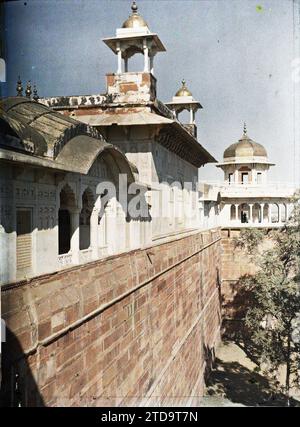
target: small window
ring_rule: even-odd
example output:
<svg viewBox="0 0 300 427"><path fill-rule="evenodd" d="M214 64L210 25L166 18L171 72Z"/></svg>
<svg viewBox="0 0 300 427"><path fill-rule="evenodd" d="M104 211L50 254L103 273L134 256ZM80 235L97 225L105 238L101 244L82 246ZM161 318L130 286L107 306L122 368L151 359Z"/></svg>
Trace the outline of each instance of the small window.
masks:
<svg viewBox="0 0 300 427"><path fill-rule="evenodd" d="M261 184L262 182L262 173L257 173L257 184Z"/></svg>
<svg viewBox="0 0 300 427"><path fill-rule="evenodd" d="M32 210L27 208L21 208L17 209L16 218L17 224L16 253L17 275L19 277L31 271L32 265Z"/></svg>
<svg viewBox="0 0 300 427"><path fill-rule="evenodd" d="M249 181L249 177L248 173L242 173L242 184L247 184Z"/></svg>
<svg viewBox="0 0 300 427"><path fill-rule="evenodd" d="M234 177L233 173L229 173L228 178L229 183L232 183L234 181Z"/></svg>

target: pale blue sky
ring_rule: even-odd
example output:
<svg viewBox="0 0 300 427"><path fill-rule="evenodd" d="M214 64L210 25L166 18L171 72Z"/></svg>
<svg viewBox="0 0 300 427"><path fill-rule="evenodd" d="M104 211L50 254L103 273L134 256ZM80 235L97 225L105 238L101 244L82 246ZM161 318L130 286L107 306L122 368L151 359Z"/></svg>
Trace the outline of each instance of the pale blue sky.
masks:
<svg viewBox="0 0 300 427"><path fill-rule="evenodd" d="M155 74L158 80L158 98L163 101L169 101L180 85L180 81L185 78L194 96L204 107L197 115L199 141L220 161L224 148L241 137L243 122L247 122L249 136L266 147L271 161L277 164L269 179L274 180L292 181L296 172L298 177L299 151L294 149L294 128L296 124L294 111L295 93L300 88L292 80L292 60L299 56L298 44L297 9L298 1L285 0L138 0L139 11L148 23L151 31L158 33L168 51L155 57ZM105 92L105 73L116 71L116 58L100 39L114 35L116 28L120 26L130 13L131 0L28 0L8 2L5 6L5 24L8 81L6 88L8 95L14 95L17 76L21 74L23 81L29 79L36 82L41 96L72 95ZM215 167L209 166L201 169L201 178L218 179L222 176Z"/></svg>

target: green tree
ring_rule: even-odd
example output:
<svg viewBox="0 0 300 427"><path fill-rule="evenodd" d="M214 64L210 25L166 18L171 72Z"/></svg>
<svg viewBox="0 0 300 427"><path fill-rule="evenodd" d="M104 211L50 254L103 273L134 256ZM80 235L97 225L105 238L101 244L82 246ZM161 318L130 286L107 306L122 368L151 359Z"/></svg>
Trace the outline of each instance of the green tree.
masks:
<svg viewBox="0 0 300 427"><path fill-rule="evenodd" d="M300 267L300 213L299 198L295 196L293 215L284 227L273 231L267 235L264 231L256 229L244 229L236 240L236 245L248 252L257 267L257 271L254 275L242 277L241 284L250 296L247 306L245 318L246 334L251 343L251 348L253 359L258 361L268 374L277 377L279 369L285 366L285 384L284 389L287 405L290 405L290 390L292 386L299 387L300 355L300 279L299 271ZM269 242L268 249L262 249L261 241Z"/></svg>

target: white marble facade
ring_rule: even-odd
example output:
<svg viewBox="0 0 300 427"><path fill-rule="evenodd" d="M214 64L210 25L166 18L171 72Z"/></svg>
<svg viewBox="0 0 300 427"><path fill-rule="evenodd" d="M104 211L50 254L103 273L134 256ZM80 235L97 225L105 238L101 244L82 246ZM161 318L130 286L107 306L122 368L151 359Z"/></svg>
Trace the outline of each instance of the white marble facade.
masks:
<svg viewBox="0 0 300 427"><path fill-rule="evenodd" d="M237 143L230 145L224 152L223 161L216 165L224 171L224 182L213 184L218 186L221 195L220 214L220 222L223 227L280 227L287 223L292 211L292 199L295 192L295 187L286 183L276 183L268 181L268 173L271 166L275 165L268 160L267 152L263 145L259 144L251 139L247 134L246 125L244 125L244 133Z"/></svg>
<svg viewBox="0 0 300 427"><path fill-rule="evenodd" d="M199 230L221 226L281 226L288 218L291 192L267 184L267 172L270 165L264 147L249 139L245 128L243 138L224 151L224 162L216 165L224 170L224 182L211 185L212 191L201 190L198 185L198 171L201 166L217 161L197 140L195 112L203 106L192 97L184 82L171 103L164 104L157 99L156 80L153 74L153 58L157 53L166 51L156 33L151 33L146 23L134 7L131 15L114 37L103 40L118 58L117 73L106 74L107 92L103 95L60 97L44 99L34 102L21 94L1 101L1 118L3 126L0 130L0 284L8 283L114 255L134 249L149 246ZM122 196L119 174L131 178L129 183L138 187L141 195L139 205L144 204L147 212L142 216L134 216L128 206L135 200L135 193L126 187L126 201ZM137 53L144 53L144 71L128 72L128 58ZM177 116L187 108L190 114L189 124L180 123ZM108 195L98 188L105 182L110 184L116 191ZM277 206L277 214L272 212L271 205Z"/></svg>
<svg viewBox="0 0 300 427"><path fill-rule="evenodd" d="M87 176L74 173L63 173L56 171L50 171L39 168L24 167L12 164L2 164L0 175L0 200L1 212L0 241L1 283L13 282L74 265L80 264L151 244L177 232L188 231L202 227L200 219L202 208L195 185L198 169L191 167L174 154L157 145L138 162L142 172L141 177L148 183L152 175L156 175L156 180L146 193L152 216L151 220L126 220L126 210L115 197L111 199L104 209L101 202L101 195L97 194L97 184L108 180L117 185L114 181L105 162L98 157ZM17 258L24 257L23 253L18 253L18 227L17 220L18 214L22 217L25 213L30 219L30 237L27 243L31 249L29 257L22 265ZM183 184L188 179L194 185L191 190L168 186L175 181ZM61 227L67 222L63 214L67 212L69 231L64 230L65 237L61 238ZM196 215L191 218L184 213L189 211L193 203ZM179 213L173 208L176 202L180 205Z"/></svg>

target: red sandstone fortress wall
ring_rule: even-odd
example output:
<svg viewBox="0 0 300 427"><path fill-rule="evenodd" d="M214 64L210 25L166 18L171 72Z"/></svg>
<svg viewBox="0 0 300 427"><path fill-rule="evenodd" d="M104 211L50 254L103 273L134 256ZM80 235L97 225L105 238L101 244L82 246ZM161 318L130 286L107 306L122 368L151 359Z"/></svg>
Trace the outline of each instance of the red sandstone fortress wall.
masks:
<svg viewBox="0 0 300 427"><path fill-rule="evenodd" d="M5 286L2 290L2 301L3 315L9 329L8 342L3 345L3 390L7 404L13 400L20 400L24 406L88 405L163 404L184 402L194 403L192 399L202 395L205 369L214 352L214 348L219 339L221 317L220 306L219 268L221 260L220 231L210 231L191 235L146 249L139 250L32 279L28 281ZM19 398L13 390L18 374Z"/></svg>
<svg viewBox="0 0 300 427"><path fill-rule="evenodd" d="M240 229L222 229L221 252L221 280L222 308L223 332L227 335L241 328L241 321L243 321L246 306L245 305L245 294L239 282L240 278L245 275L250 275L255 273L256 266L252 263L248 254L244 251L236 247L235 240L240 234Z"/></svg>

